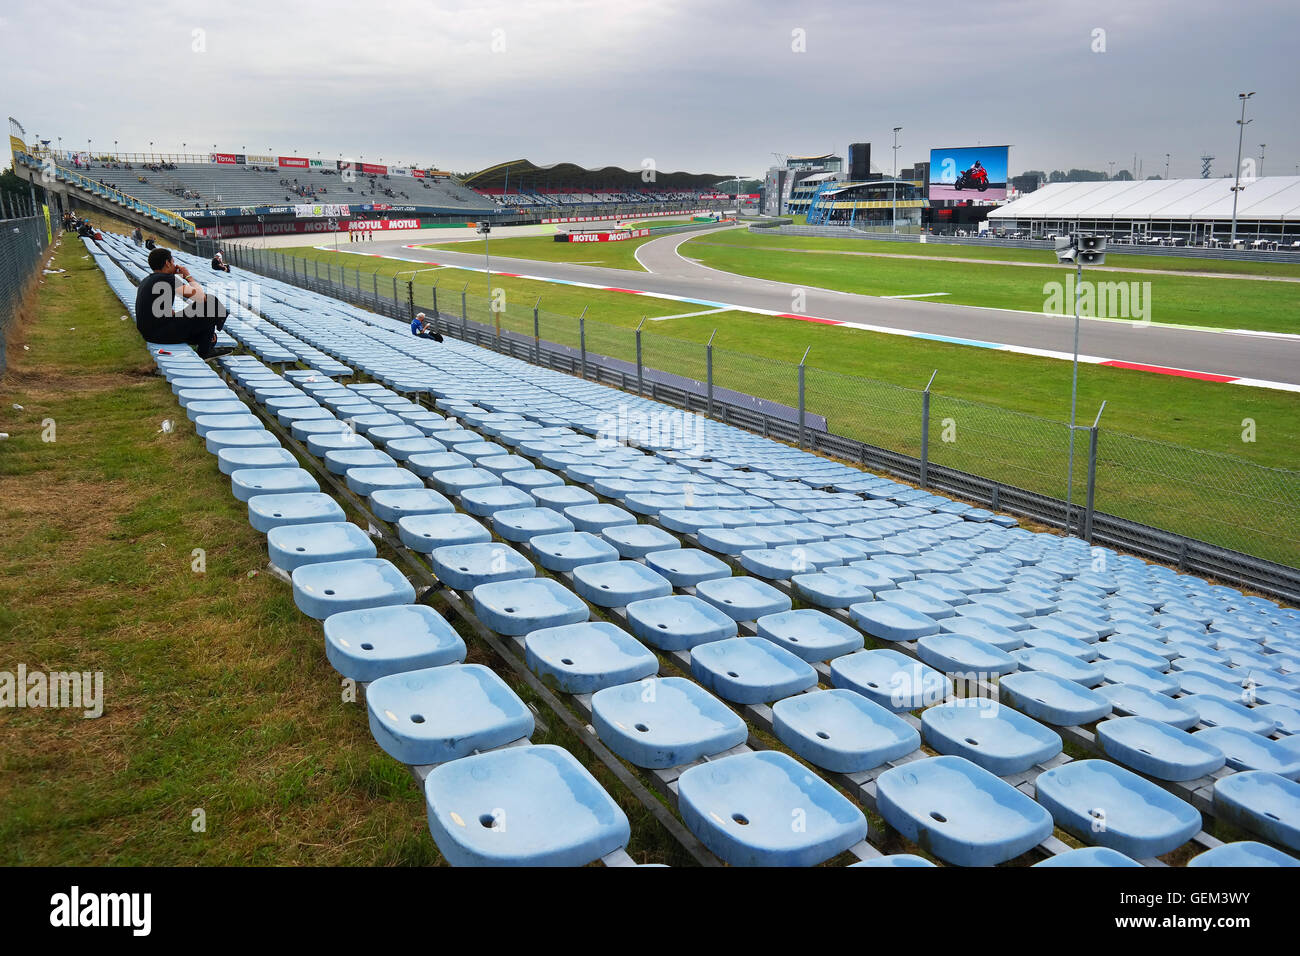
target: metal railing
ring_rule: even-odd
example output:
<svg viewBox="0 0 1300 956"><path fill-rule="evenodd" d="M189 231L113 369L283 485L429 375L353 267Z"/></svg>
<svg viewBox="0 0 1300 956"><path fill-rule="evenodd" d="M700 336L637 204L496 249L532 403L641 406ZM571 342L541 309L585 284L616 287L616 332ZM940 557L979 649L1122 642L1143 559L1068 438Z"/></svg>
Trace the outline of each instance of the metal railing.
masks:
<svg viewBox="0 0 1300 956"><path fill-rule="evenodd" d="M23 297L49 245L52 234L44 212L38 208L33 216L33 205L29 198L7 194L2 207L10 213L24 213L21 218L0 218L0 375L7 369L6 342L10 328Z"/></svg>
<svg viewBox="0 0 1300 956"><path fill-rule="evenodd" d="M317 259L300 259L278 251L228 244L227 258L240 267L344 300L407 323L418 310L431 317L440 331L523 360L650 397L797 446L1077 535L1095 544L1117 547L1183 569L1294 601L1300 600L1300 472L1267 467L1247 460L1108 431L1097 422L1071 431L1068 424L934 392L933 382L915 389L827 370L809 363L733 351L648 330L645 320L635 327L546 312L537 301L492 300L439 273L379 274ZM1076 464L1073 488L1067 488L1067 461L1073 439Z"/></svg>
<svg viewBox="0 0 1300 956"><path fill-rule="evenodd" d="M194 223L173 211L153 206L112 187L107 186L84 174L52 162L47 167L35 157L22 153L15 153L15 160L33 169L38 169L94 195L100 196L125 208L150 217L193 237L195 229Z"/></svg>

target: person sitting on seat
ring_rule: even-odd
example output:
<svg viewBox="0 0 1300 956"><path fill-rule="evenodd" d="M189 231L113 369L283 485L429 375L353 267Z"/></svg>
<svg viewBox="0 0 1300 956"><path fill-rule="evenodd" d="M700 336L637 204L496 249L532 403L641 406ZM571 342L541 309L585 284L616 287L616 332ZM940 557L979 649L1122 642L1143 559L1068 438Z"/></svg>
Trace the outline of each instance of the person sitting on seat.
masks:
<svg viewBox="0 0 1300 956"><path fill-rule="evenodd" d="M411 324L411 330L412 334L418 337L429 338L436 342L440 343L444 341L443 336L435 330L423 312L419 312Z"/></svg>
<svg viewBox="0 0 1300 956"><path fill-rule="evenodd" d="M149 252L148 261L152 272L138 285L136 301L136 327L147 342L158 344L188 344L205 360L234 350L216 347L217 330L224 327L227 315L225 307L215 296L207 295L186 267L176 264L169 249L158 247ZM187 301L180 315L175 312L174 301L178 292Z"/></svg>
<svg viewBox="0 0 1300 956"><path fill-rule="evenodd" d="M223 254L218 250L212 258L210 265L214 271L222 271L228 273L231 271L231 267L224 261Z"/></svg>

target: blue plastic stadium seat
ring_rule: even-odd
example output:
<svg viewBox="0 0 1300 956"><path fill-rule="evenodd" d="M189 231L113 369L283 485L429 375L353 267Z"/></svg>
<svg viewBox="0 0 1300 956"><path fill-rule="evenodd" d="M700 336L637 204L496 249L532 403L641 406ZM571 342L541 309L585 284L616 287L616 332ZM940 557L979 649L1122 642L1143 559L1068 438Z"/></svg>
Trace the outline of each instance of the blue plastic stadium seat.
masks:
<svg viewBox="0 0 1300 956"><path fill-rule="evenodd" d="M909 711L930 706L947 698L953 691L952 682L945 674L889 648L852 653L830 661L831 682L835 686L849 689L894 712Z"/></svg>
<svg viewBox="0 0 1300 956"><path fill-rule="evenodd" d="M564 515L552 509L543 507L523 507L498 510L493 513L492 520L493 527L498 535L506 540L514 542L526 542L537 536L547 536L574 531L574 526Z"/></svg>
<svg viewBox="0 0 1300 956"><path fill-rule="evenodd" d="M278 468L257 468L239 469L230 475L233 495L238 501L247 502L252 496L264 494L307 493L319 491L319 484L310 472L298 467L282 467Z"/></svg>
<svg viewBox="0 0 1300 956"><path fill-rule="evenodd" d="M998 776L1019 772L1050 759L1062 750L1062 741L1058 734L1017 711L985 698L968 697L942 703L926 710L922 715L922 733L926 743L939 753L963 757Z"/></svg>
<svg viewBox="0 0 1300 956"><path fill-rule="evenodd" d="M760 637L735 637L695 646L691 652L691 671L700 683L725 699L739 704L754 704L768 702L792 695L817 685L817 674L809 664L775 644Z"/></svg>
<svg viewBox="0 0 1300 956"><path fill-rule="evenodd" d="M697 586L696 592L698 596L737 621L751 621L763 616L791 609L792 603L789 597L771 586L754 578L739 576L704 581Z"/></svg>
<svg viewBox="0 0 1300 956"><path fill-rule="evenodd" d="M247 503L250 524L257 530L264 533L281 525L344 521L346 516L341 506L329 495L318 492L303 492L282 494L261 494L250 497Z"/></svg>
<svg viewBox="0 0 1300 956"><path fill-rule="evenodd" d="M877 780L877 809L886 821L903 835L945 861L960 866L990 866L1018 857L1051 835L1053 827L1050 813L1011 785L963 758L941 756L911 762L885 771Z"/></svg>
<svg viewBox="0 0 1300 956"><path fill-rule="evenodd" d="M868 635L887 641L912 641L931 634L937 634L941 628L936 620L905 605L881 600L852 605L849 610L853 619Z"/></svg>
<svg viewBox="0 0 1300 956"><path fill-rule="evenodd" d="M974 638L950 633L938 633L920 638L917 643L917 654L923 661L945 672L961 672L988 675L1001 675L1016 671L1019 665L1009 654L992 645Z"/></svg>
<svg viewBox="0 0 1300 956"><path fill-rule="evenodd" d="M1045 671L1067 679L1073 680L1088 687L1094 687L1102 683L1103 675L1100 667L1055 649L1043 647L1025 647L1010 653L1022 669Z"/></svg>
<svg viewBox="0 0 1300 956"><path fill-rule="evenodd" d="M798 609L762 616L755 623L757 635L778 645L806 662L813 663L846 655L863 647L864 639L861 633L844 622L815 609Z"/></svg>
<svg viewBox="0 0 1300 956"><path fill-rule="evenodd" d="M450 664L380 677L367 688L366 699L372 736L386 753L403 763L410 765L439 764L531 736L534 728L533 715L523 701L491 670L478 664Z"/></svg>
<svg viewBox="0 0 1300 956"><path fill-rule="evenodd" d="M592 722L599 738L614 752L636 766L660 769L686 764L705 756L723 752L744 742L748 735L747 725L733 711L694 682L679 677L647 678L599 690L592 696Z"/></svg>
<svg viewBox="0 0 1300 956"><path fill-rule="evenodd" d="M1233 727L1213 727L1199 731L1191 736L1206 745L1219 750L1225 755L1228 766L1234 770L1254 770L1271 772L1292 780L1300 780L1300 747L1288 746L1288 742L1278 742L1256 733Z"/></svg>
<svg viewBox="0 0 1300 956"><path fill-rule="evenodd" d="M305 441L308 451L312 454L321 458L334 451L353 451L374 450L374 446L367 438L349 430L313 432L307 435Z"/></svg>
<svg viewBox="0 0 1300 956"><path fill-rule="evenodd" d="M346 482L349 489L359 496L368 497L378 491L385 490L401 490L420 489L424 487L423 480L404 468L395 465L372 467L353 467L346 471Z"/></svg>
<svg viewBox="0 0 1300 956"><path fill-rule="evenodd" d="M447 621L430 607L421 603L340 612L325 619L324 630L327 659L342 676L361 682L372 681L389 674L462 662L467 652L464 642Z"/></svg>
<svg viewBox="0 0 1300 956"><path fill-rule="evenodd" d="M1024 644L1023 632L1012 630L989 621L971 617L954 616L940 622L940 632L957 634L985 642L1007 652L1021 648Z"/></svg>
<svg viewBox="0 0 1300 956"><path fill-rule="evenodd" d="M579 596L600 607L621 607L633 602L670 595L673 587L663 576L641 564L633 561L612 561L579 566L573 570L574 588Z"/></svg>
<svg viewBox="0 0 1300 956"><path fill-rule="evenodd" d="M560 484L543 485L529 491L537 506L547 507L560 511L573 506L593 505L598 503L597 497L589 491L579 486ZM592 530L587 527L581 530Z"/></svg>
<svg viewBox="0 0 1300 956"><path fill-rule="evenodd" d="M519 488L498 483L491 485L466 488L461 494L461 504L469 514L481 517L489 517L500 511L536 508L535 504L531 496Z"/></svg>
<svg viewBox="0 0 1300 956"><path fill-rule="evenodd" d="M643 557L647 554L668 549L681 547L681 541L668 532L652 525L638 524L606 526L601 532L601 536L618 550L620 556L625 559L633 559Z"/></svg>
<svg viewBox="0 0 1300 956"><path fill-rule="evenodd" d="M1257 715L1253 710L1233 701L1209 694L1192 694L1179 698L1180 702L1191 706L1197 713L1201 722L1213 727L1233 727L1257 734L1271 734L1277 725L1271 720Z"/></svg>
<svg viewBox="0 0 1300 956"><path fill-rule="evenodd" d="M370 496L369 503L376 517L384 521L395 523L407 516L451 513L454 509L452 503L442 495L432 489L423 487L417 488L379 489Z"/></svg>
<svg viewBox="0 0 1300 956"><path fill-rule="evenodd" d="M407 461L415 455L445 453L445 447L439 442L424 435L419 429L415 429L417 437L400 438L384 442L383 449L397 461Z"/></svg>
<svg viewBox="0 0 1300 956"><path fill-rule="evenodd" d="M1086 847L1071 850L1054 856L1032 865L1036 867L1142 867L1140 863L1116 851L1106 847Z"/></svg>
<svg viewBox="0 0 1300 956"><path fill-rule="evenodd" d="M387 467L396 467L396 461L385 452L374 448L345 448L327 451L323 459L327 470L336 475L344 475L353 468Z"/></svg>
<svg viewBox="0 0 1300 956"><path fill-rule="evenodd" d="M470 460L454 452L448 451L430 451L428 452L418 452L408 455L406 459L406 467L421 477L427 478L437 472L469 467Z"/></svg>
<svg viewBox="0 0 1300 956"><path fill-rule="evenodd" d="M1099 723L1096 729L1098 741L1104 753L1112 759L1148 776L1163 780L1180 781L1192 780L1213 772L1224 765L1225 755L1210 739L1189 733L1148 717L1131 716L1108 719Z"/></svg>
<svg viewBox="0 0 1300 956"><path fill-rule="evenodd" d="M571 694L593 693L602 689L654 676L660 667L655 655L634 638L610 622L588 622L536 630L527 635L525 642L526 665L549 685Z"/></svg>
<svg viewBox="0 0 1300 956"><path fill-rule="evenodd" d="M630 603L626 609L629 629L644 642L665 651L687 650L701 644L724 639L737 634L736 622L714 606L693 596L683 595L668 595Z"/></svg>
<svg viewBox="0 0 1300 956"><path fill-rule="evenodd" d="M675 548L647 554L644 559L646 566L661 574L676 588L696 587L702 581L731 576L731 567L704 551L697 549Z"/></svg>
<svg viewBox="0 0 1300 956"><path fill-rule="evenodd" d="M687 769L678 780L679 808L684 821L709 849L732 866L810 866L826 861L865 839L868 824L861 811L835 790L788 755L775 751L760 751L734 755Z"/></svg>
<svg viewBox="0 0 1300 956"><path fill-rule="evenodd" d="M1174 695L1179 689L1179 681L1174 677L1128 661L1114 660L1100 661L1100 667L1106 680L1111 683L1140 687L1153 692L1165 695Z"/></svg>
<svg viewBox="0 0 1300 956"><path fill-rule="evenodd" d="M493 631L509 636L525 635L537 629L584 622L591 616L587 604L557 582L548 578L533 578L513 581L495 582L478 586L472 592L475 612L481 621Z"/></svg>
<svg viewBox="0 0 1300 956"><path fill-rule="evenodd" d="M846 608L854 604L868 602L874 599L877 588L871 587L871 577L857 568L837 568L831 570L845 573L819 572L794 575L791 580L801 598L810 603L823 608ZM849 577L849 573L855 573L861 577Z"/></svg>
<svg viewBox="0 0 1300 956"><path fill-rule="evenodd" d="M412 603L416 597L414 587L391 562L376 557L308 565L296 569L292 574L293 592L296 606L311 618L323 620L333 614L344 611Z"/></svg>
<svg viewBox="0 0 1300 956"><path fill-rule="evenodd" d="M851 773L868 770L911 753L920 746L920 736L914 728L901 718L857 693L845 688L799 694L779 701L772 707L774 731L777 737L797 754L815 765L834 772Z"/></svg>
<svg viewBox="0 0 1300 956"><path fill-rule="evenodd" d="M1140 686L1128 684L1104 684L1096 689L1098 693L1110 701L1114 712L1121 716L1142 716L1163 722L1182 731L1197 725L1200 719L1196 710L1184 702Z"/></svg>
<svg viewBox="0 0 1300 956"><path fill-rule="evenodd" d="M437 548L458 544L486 543L492 540L491 533L476 520L461 512L407 515L400 518L397 523L399 538L404 545L412 550L428 554Z"/></svg>
<svg viewBox="0 0 1300 956"><path fill-rule="evenodd" d="M1111 848L1139 860L1162 855L1178 848L1201 829L1201 816L1194 808L1155 784L1120 766L1105 760L1091 759L1071 762L1044 772L1036 780L1037 799L1050 813L1060 827L1084 842Z"/></svg>
<svg viewBox="0 0 1300 956"><path fill-rule="evenodd" d="M1103 695L1076 682L1045 671L1022 671L1003 676L999 682L1000 694L1007 704L1035 719L1051 725L1066 726L1091 723L1108 715L1112 708L1110 701Z"/></svg>
<svg viewBox="0 0 1300 956"><path fill-rule="evenodd" d="M1215 867L1300 867L1299 860L1263 843L1251 841L1243 841L1223 844L1198 855L1187 863L1188 867L1202 868Z"/></svg>
<svg viewBox="0 0 1300 956"><path fill-rule="evenodd" d="M290 573L298 567L308 564L351 559L376 557L375 542L358 526L346 521L303 524L289 524L272 527L267 534L268 550L271 564Z"/></svg>
<svg viewBox="0 0 1300 956"><path fill-rule="evenodd" d="M441 854L454 866L584 866L626 845L631 828L625 815L594 778L567 751L549 744L505 749L456 760L433 769L424 782L430 832Z"/></svg>
<svg viewBox="0 0 1300 956"><path fill-rule="evenodd" d="M246 429L215 430L209 433L204 440L208 452L215 455L224 450L235 449L271 448L282 447L279 439L273 434L263 428L250 428Z"/></svg>
<svg viewBox="0 0 1300 956"><path fill-rule="evenodd" d="M492 487L502 485L501 479L487 470L470 467L464 467L436 471L429 475L429 479L438 490L445 494L459 496L472 489Z"/></svg>
<svg viewBox="0 0 1300 956"><path fill-rule="evenodd" d="M193 420L196 432L201 438L215 431L240 429L247 430L263 429L261 418L246 412L241 413L219 414L205 414L196 416Z"/></svg>
<svg viewBox="0 0 1300 956"><path fill-rule="evenodd" d="M290 451L281 447L239 448L223 449L218 455L218 463L220 472L229 476L240 469L299 467L298 461Z"/></svg>
<svg viewBox="0 0 1300 956"><path fill-rule="evenodd" d="M531 561L508 546L494 542L449 545L437 548L430 553L430 564L437 577L448 586L457 590L471 590L480 584L533 577L536 573Z"/></svg>

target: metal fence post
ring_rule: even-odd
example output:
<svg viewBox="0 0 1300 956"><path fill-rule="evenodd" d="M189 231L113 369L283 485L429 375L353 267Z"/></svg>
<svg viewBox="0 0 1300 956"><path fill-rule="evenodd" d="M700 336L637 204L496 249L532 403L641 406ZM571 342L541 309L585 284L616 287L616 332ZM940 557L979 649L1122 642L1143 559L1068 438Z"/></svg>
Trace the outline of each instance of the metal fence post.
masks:
<svg viewBox="0 0 1300 956"><path fill-rule="evenodd" d="M805 406L805 365L807 356L811 349L810 345L805 352L798 367L798 408L799 440L800 448L806 448Z"/></svg>
<svg viewBox="0 0 1300 956"><path fill-rule="evenodd" d="M928 472L928 455L931 394L930 389L937 372L937 368L933 373L923 392L922 402L921 441L919 487L924 490L927 486Z"/></svg>
<svg viewBox="0 0 1300 956"><path fill-rule="evenodd" d="M437 283L436 280L431 289L432 297L432 308L434 315L435 330L439 330L440 324L440 316L437 298Z"/></svg>
<svg viewBox="0 0 1300 956"><path fill-rule="evenodd" d="M587 376L586 347L585 344L585 318L586 306L579 318L580 346L581 377L585 380Z"/></svg>
<svg viewBox="0 0 1300 956"><path fill-rule="evenodd" d="M1103 401L1093 425L1089 430L1089 455L1087 475L1086 499L1083 537L1090 545L1092 541L1094 509L1096 485L1096 472L1100 418L1107 402Z"/></svg>
<svg viewBox="0 0 1300 956"><path fill-rule="evenodd" d="M397 277L395 273L392 277L393 289L393 295L392 297L395 304L399 301L398 295Z"/></svg>
<svg viewBox="0 0 1300 956"><path fill-rule="evenodd" d="M372 274L374 300L376 308L378 307L379 296L378 289L378 284L377 271Z"/></svg>
<svg viewBox="0 0 1300 956"><path fill-rule="evenodd" d="M469 283L467 279L465 286L462 290L461 296L462 304L462 340L468 339L467 315L467 289Z"/></svg>
<svg viewBox="0 0 1300 956"><path fill-rule="evenodd" d="M537 299L533 308L534 342L534 364L540 365L540 330L539 315L540 295Z"/></svg>
<svg viewBox="0 0 1300 956"><path fill-rule="evenodd" d="M716 336L716 328L706 344L706 375L707 397L706 413L707 417L712 418L714 413L713 364L713 341Z"/></svg>
<svg viewBox="0 0 1300 956"><path fill-rule="evenodd" d="M644 391L642 349L642 327L647 318L643 316L635 331L636 360L636 364L638 395L643 395Z"/></svg>
<svg viewBox="0 0 1300 956"><path fill-rule="evenodd" d="M408 320L413 323L415 319L415 309L413 295L413 279L407 279L408 289Z"/></svg>
<svg viewBox="0 0 1300 956"><path fill-rule="evenodd" d="M316 281L318 285L320 280L319 272L319 268L320 260L316 258L314 269Z"/></svg>

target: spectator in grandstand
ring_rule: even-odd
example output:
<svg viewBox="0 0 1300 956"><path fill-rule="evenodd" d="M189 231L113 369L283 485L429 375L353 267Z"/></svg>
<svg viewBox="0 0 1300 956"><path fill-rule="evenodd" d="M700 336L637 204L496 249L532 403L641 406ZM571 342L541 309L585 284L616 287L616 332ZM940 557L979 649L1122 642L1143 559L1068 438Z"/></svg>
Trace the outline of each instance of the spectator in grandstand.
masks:
<svg viewBox="0 0 1300 956"><path fill-rule="evenodd" d="M143 233L139 226L136 226L132 233L132 239L137 247L141 246L143 243Z"/></svg>
<svg viewBox="0 0 1300 956"><path fill-rule="evenodd" d="M443 342L443 336L434 329L424 313L422 312L417 314L411 325L411 331L414 336L425 338L429 338L438 343Z"/></svg>
<svg viewBox="0 0 1300 956"><path fill-rule="evenodd" d="M222 271L227 273L231 273L231 267L224 261L223 254L218 250L212 258L210 265L214 271Z"/></svg>
<svg viewBox="0 0 1300 956"><path fill-rule="evenodd" d="M186 267L176 264L170 250L158 246L149 253L148 261L152 272L138 285L136 303L136 327L146 341L157 344L188 344L204 359L227 353L232 349L216 347L217 330L223 328L227 317L226 309L216 297L205 293ZM175 313L175 298L178 292L187 301L181 313Z"/></svg>

